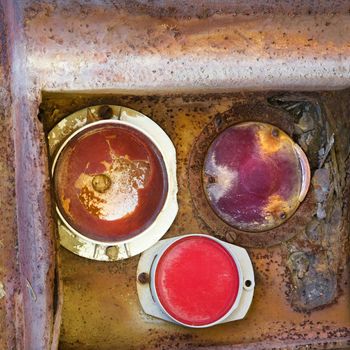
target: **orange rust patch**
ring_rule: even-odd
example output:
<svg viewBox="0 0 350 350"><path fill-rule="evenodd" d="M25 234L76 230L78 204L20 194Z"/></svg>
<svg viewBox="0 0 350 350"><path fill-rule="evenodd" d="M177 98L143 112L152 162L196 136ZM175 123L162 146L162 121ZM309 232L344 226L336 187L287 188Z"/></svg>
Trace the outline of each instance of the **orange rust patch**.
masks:
<svg viewBox="0 0 350 350"><path fill-rule="evenodd" d="M257 133L259 146L262 156L272 154L278 152L282 148L286 146L286 145L291 146L291 140L288 135L278 128L271 125L260 125Z"/></svg>
<svg viewBox="0 0 350 350"><path fill-rule="evenodd" d="M70 204L71 200L68 198L62 197L62 205L65 211L68 212L70 211Z"/></svg>
<svg viewBox="0 0 350 350"><path fill-rule="evenodd" d="M105 201L100 198L96 195L94 191L89 189L88 186L83 186L79 195L79 198L81 202L88 211L93 215L97 217L99 217L102 215L102 211L101 207Z"/></svg>
<svg viewBox="0 0 350 350"><path fill-rule="evenodd" d="M264 212L266 217L271 219L271 220L277 216L286 215L291 209L291 204L285 201L280 195L274 194L268 198L268 202L266 206L263 208L263 212Z"/></svg>

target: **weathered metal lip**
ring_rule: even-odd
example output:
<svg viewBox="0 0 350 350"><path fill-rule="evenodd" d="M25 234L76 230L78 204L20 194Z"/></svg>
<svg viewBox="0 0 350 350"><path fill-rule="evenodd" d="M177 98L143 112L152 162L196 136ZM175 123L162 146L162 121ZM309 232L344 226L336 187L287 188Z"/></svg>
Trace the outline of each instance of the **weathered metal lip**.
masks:
<svg viewBox="0 0 350 350"><path fill-rule="evenodd" d="M301 203L305 198L307 194L310 187L311 179L311 171L309 162L306 155L300 146L296 143L294 143L294 147L299 159L300 164L301 168L302 177L302 185L299 196L299 202Z"/></svg>
<svg viewBox="0 0 350 350"><path fill-rule="evenodd" d="M152 294L161 310L172 320L176 323L180 325L192 328L207 328L221 323L231 315L234 310L236 310L241 300L243 289L243 277L242 268L238 259L232 252L228 250L223 242L216 238L208 235L202 234L190 234L186 235L180 236L175 239L164 245L158 253L152 265L150 276L150 285ZM162 256L165 252L170 247L177 242L188 237L204 237L210 239L221 245L225 250L232 258L236 265L238 271L239 279L239 283L237 296L233 304L226 314L215 321L207 324L201 325L193 325L182 322L178 320L170 314L162 304L158 295L157 290L155 284L155 277L157 270L158 264Z"/></svg>
<svg viewBox="0 0 350 350"><path fill-rule="evenodd" d="M86 130L97 125L106 125L110 124L123 125L134 129L146 136L156 147L162 155L165 167L168 186L167 194L162 208L153 222L142 232L133 237L117 241L100 241L86 236L74 228L66 219L58 206L55 206L59 219L59 231L61 238L61 244L71 251L79 255L96 260L100 260L109 261L123 259L138 254L153 244L163 236L166 232L175 218L178 209L176 197L177 190L176 171L176 160L175 149L171 141L164 131L154 122L149 118L138 112L124 107L111 105L114 111L119 111L116 119L100 120L89 123L81 127L69 134L59 146L57 143L50 153L54 155L51 170L52 178L54 176L57 163L62 152L71 140ZM106 251L112 247L118 248L115 255L109 256ZM137 123L137 116L143 120L140 124L147 124L146 129ZM77 111L78 115L86 114L87 108ZM99 106L88 107L91 110L98 108ZM95 253L102 249L105 254ZM121 120L123 113L127 120ZM72 236L68 239L64 239L68 235ZM85 244L82 250L82 244Z"/></svg>

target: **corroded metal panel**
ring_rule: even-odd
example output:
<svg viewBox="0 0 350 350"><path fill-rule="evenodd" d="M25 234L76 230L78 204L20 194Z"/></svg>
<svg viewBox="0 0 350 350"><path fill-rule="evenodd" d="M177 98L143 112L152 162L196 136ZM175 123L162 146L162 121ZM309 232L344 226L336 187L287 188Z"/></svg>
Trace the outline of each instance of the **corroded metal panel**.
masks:
<svg viewBox="0 0 350 350"><path fill-rule="evenodd" d="M22 345L23 329L23 321L21 315L22 308L19 277L19 271L17 263L16 210L15 181L14 150L14 144L13 121L10 108L11 104L10 63L11 40L9 36L8 19L10 9L5 2L0 2L0 117L0 347L4 348L14 348Z"/></svg>

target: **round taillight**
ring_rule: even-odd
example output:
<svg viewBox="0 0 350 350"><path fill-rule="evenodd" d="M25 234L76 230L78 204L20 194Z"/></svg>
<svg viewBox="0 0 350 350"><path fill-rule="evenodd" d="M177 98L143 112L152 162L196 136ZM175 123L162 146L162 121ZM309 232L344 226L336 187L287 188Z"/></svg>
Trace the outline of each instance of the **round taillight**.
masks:
<svg viewBox="0 0 350 350"><path fill-rule="evenodd" d="M263 231L276 227L285 221L294 213L305 196L310 182L310 169L305 155L298 145L285 133L280 129L270 124L255 122L245 122L228 127L214 139L207 152L204 163L203 178L204 190L211 208L224 221L233 227L245 231Z"/></svg>
<svg viewBox="0 0 350 350"><path fill-rule="evenodd" d="M67 222L79 232L91 239L104 242L113 242L131 238L143 231L152 223L163 207L167 192L168 185L165 167L161 154L152 142L142 133L133 127L123 124L110 122L102 124L93 124L83 130L70 140L60 154L55 168L54 177L58 208Z"/></svg>
<svg viewBox="0 0 350 350"><path fill-rule="evenodd" d="M174 145L163 129L148 117L132 109L114 105L90 106L63 118L50 132L48 136L50 156L53 158L51 171L55 192L58 229L61 245L79 256L102 261L112 261L125 259L138 254L152 246L166 233L176 216L178 210L177 199L176 154Z"/></svg>
<svg viewBox="0 0 350 350"><path fill-rule="evenodd" d="M164 249L156 261L152 278L152 285L160 305L167 315L177 322L192 327L201 327L216 324L229 315L237 305L242 288L242 274L239 265L231 253L218 241L209 236L191 235L176 240Z"/></svg>

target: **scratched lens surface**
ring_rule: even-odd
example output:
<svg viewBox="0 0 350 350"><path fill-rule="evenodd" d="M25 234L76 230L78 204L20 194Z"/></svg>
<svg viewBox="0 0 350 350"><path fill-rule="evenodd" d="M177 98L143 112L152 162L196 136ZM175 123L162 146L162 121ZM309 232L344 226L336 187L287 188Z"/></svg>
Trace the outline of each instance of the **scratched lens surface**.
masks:
<svg viewBox="0 0 350 350"><path fill-rule="evenodd" d="M108 242L119 241L134 237L151 225L164 205L168 186L165 166L161 154L154 144L143 134L134 128L124 125L112 123L92 126L76 136L66 145L59 158L56 166L54 176L57 204L62 214L68 223L80 233L94 240Z"/></svg>
<svg viewBox="0 0 350 350"><path fill-rule="evenodd" d="M279 225L289 218L295 211L300 203L299 197L302 183L302 170L297 152L296 154L293 140L279 128L269 124L253 122L248 122L235 125L224 130L214 141L209 148L204 162L203 179L204 188L208 201L212 208L219 217L233 227L247 231L262 231L270 229Z"/></svg>

